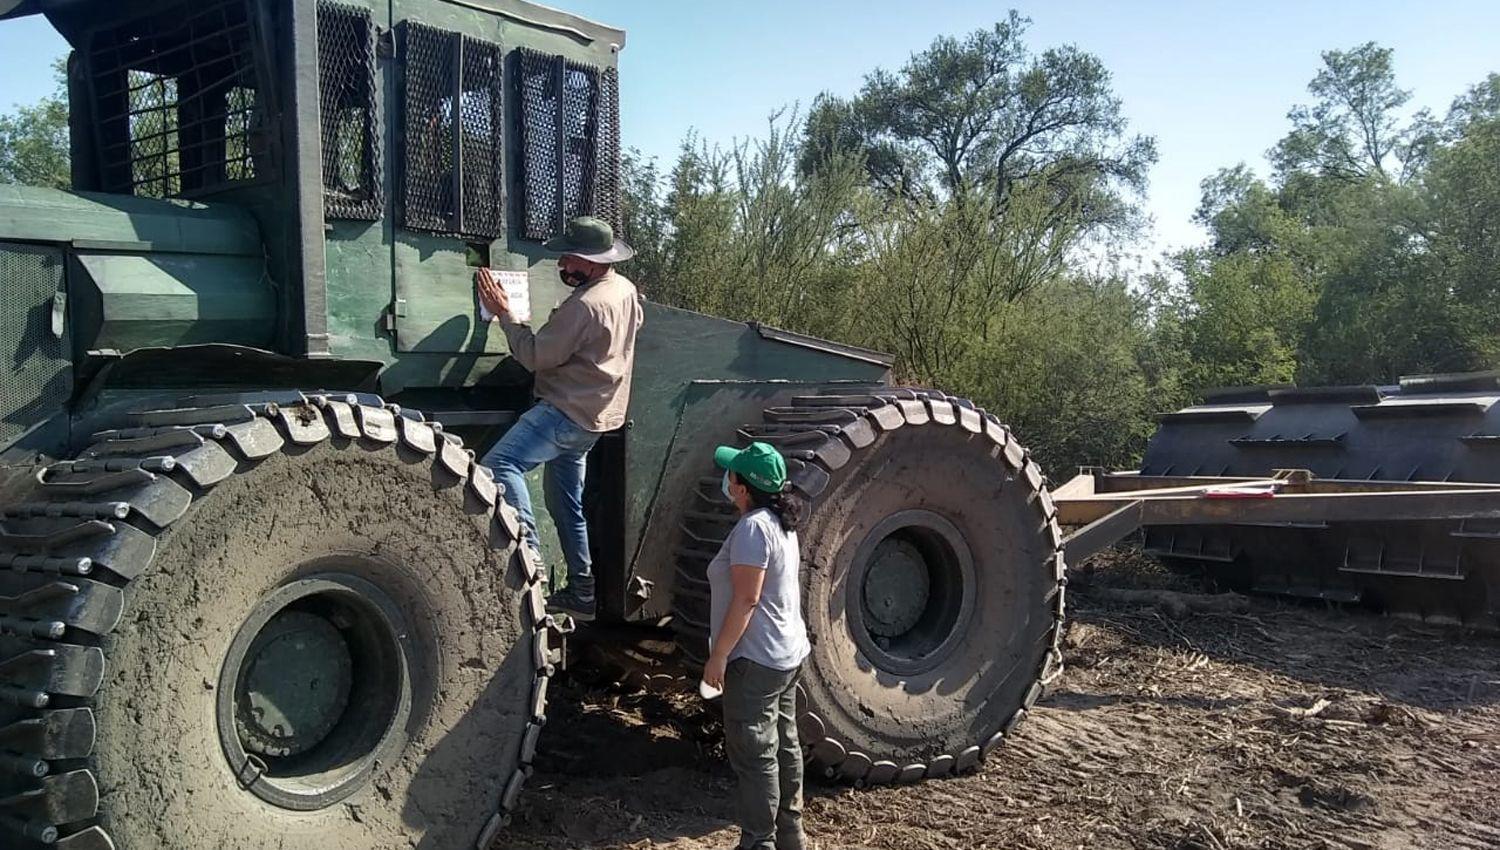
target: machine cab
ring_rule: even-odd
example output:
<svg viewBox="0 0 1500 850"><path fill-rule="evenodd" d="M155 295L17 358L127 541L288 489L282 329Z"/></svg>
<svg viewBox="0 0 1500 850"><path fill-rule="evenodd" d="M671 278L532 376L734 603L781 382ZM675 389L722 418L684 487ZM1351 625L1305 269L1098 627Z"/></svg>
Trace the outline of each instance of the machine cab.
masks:
<svg viewBox="0 0 1500 850"><path fill-rule="evenodd" d="M444 370L454 386L497 363L505 348L504 338L476 322L471 280L473 265L532 272L540 321L564 291L538 249L570 216L588 213L619 223L619 138L617 58L624 32L518 0L344 0L158 0L115 4L82 0L22 0L0 15L44 12L74 48L68 69L74 189L113 195L229 203L246 209L262 230L267 282L282 308L267 316L267 344L287 354L395 360L407 352L447 360L466 353L471 370Z"/></svg>

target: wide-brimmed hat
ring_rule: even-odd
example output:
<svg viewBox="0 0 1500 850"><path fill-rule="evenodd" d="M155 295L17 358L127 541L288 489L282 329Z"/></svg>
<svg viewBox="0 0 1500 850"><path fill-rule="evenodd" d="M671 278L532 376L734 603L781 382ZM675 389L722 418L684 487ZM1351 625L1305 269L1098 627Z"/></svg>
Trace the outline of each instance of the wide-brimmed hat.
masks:
<svg viewBox="0 0 1500 850"><path fill-rule="evenodd" d="M622 241L615 238L612 226L604 220L591 216L578 216L568 221L562 234L544 242L545 249L564 255L574 255L593 262L604 264L618 263L630 259L636 252Z"/></svg>

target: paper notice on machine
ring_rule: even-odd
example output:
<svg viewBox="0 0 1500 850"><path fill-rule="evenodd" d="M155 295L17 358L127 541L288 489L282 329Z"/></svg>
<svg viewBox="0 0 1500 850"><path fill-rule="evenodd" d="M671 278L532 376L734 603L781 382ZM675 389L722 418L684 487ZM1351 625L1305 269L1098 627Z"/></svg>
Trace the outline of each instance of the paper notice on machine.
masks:
<svg viewBox="0 0 1500 850"><path fill-rule="evenodd" d="M508 300L510 312L517 322L527 322L531 319L529 299L529 279L527 271L512 271L485 269L490 278L501 286ZM480 304L481 319L489 322L494 316Z"/></svg>

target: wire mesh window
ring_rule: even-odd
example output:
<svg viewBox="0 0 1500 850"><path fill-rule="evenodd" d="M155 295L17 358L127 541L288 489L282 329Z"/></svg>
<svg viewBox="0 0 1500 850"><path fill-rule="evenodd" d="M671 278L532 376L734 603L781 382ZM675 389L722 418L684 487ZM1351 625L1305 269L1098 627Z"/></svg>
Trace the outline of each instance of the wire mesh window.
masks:
<svg viewBox="0 0 1500 850"><path fill-rule="evenodd" d="M580 214L596 215L620 227L618 79L615 70L597 68L527 49L517 50L522 175L520 200L523 238L542 241L560 232L567 219Z"/></svg>
<svg viewBox="0 0 1500 850"><path fill-rule="evenodd" d="M502 54L500 46L465 37L462 41L462 91L459 99L458 130L461 145L462 193L462 224L457 231L494 238L504 233L503 155L502 151L503 121Z"/></svg>
<svg viewBox="0 0 1500 850"><path fill-rule="evenodd" d="M610 222L618 233L622 227L622 209L620 199L621 167L620 163L621 137L619 118L618 74L615 68L607 68L602 72L599 100L597 111L596 156L597 169L594 182L593 203L593 215Z"/></svg>
<svg viewBox="0 0 1500 850"><path fill-rule="evenodd" d="M375 87L375 26L369 10L322 0L317 6L324 199L328 218L378 220L382 214L383 202L380 180L380 134Z"/></svg>
<svg viewBox="0 0 1500 850"><path fill-rule="evenodd" d="M157 197L185 196L251 182L269 172L268 87L256 56L253 23L245 0L188 1L95 33L86 52L96 114L96 146L101 187L106 191Z"/></svg>
<svg viewBox="0 0 1500 850"><path fill-rule="evenodd" d="M497 238L504 233L502 52L500 45L411 22L402 24L404 84L402 187L402 223L406 228L484 238Z"/></svg>

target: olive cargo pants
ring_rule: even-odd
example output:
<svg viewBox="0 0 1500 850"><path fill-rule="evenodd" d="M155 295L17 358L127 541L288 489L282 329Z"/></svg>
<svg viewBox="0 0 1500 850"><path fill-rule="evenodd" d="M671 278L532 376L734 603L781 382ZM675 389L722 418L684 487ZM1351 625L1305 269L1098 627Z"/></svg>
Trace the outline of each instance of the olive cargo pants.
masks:
<svg viewBox="0 0 1500 850"><path fill-rule="evenodd" d="M802 822L803 757L798 740L795 687L800 670L780 671L738 658L727 665L723 701L727 757L738 779L737 798L741 850L803 850L805 843Z"/></svg>

